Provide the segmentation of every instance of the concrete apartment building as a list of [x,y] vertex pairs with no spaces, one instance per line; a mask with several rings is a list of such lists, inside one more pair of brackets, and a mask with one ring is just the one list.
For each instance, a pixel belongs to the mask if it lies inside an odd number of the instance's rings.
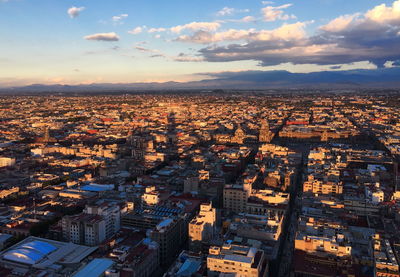
[[99,215],[80,214],[73,216],[64,216],[62,220],[62,226],[63,236],[64,240],[78,244],[93,246],[97,245],[103,242],[106,238],[106,221]]
[[328,182],[317,180],[310,180],[303,183],[303,191],[306,192],[311,192],[315,194],[332,194],[336,195],[344,193],[343,192],[343,186],[342,182],[334,182],[328,181]]
[[224,208],[232,211],[237,213],[246,212],[247,206],[248,192],[242,188],[244,187],[240,185],[227,185],[224,187],[223,194],[223,204]]
[[93,204],[86,205],[85,210],[84,208],[84,213],[88,214],[97,215],[101,216],[104,220],[106,224],[105,229],[106,238],[112,237],[115,233],[119,231],[121,223],[120,224],[121,219],[120,208],[117,204],[109,202],[100,202]]
[[180,218],[175,219],[169,218],[160,222],[150,233],[150,239],[156,242],[159,246],[159,260],[162,267],[168,265],[173,262],[179,253],[180,252],[180,248],[187,238],[187,232],[185,237],[184,231],[183,220]]
[[212,208],[212,203],[205,203],[200,205],[200,211],[198,215],[190,221],[189,226],[189,234],[190,244],[191,248],[195,249],[199,249],[198,246],[203,242],[208,242],[214,237],[216,230],[217,213],[215,208]]
[[14,166],[16,162],[16,159],[14,158],[4,157],[0,157],[0,168],[3,167]]
[[120,209],[117,204],[101,201],[101,202],[86,205],[86,206],[82,214],[71,216],[64,216],[62,220],[62,227],[64,240],[73,242],[78,244],[82,244],[91,246],[101,244],[104,240],[113,236],[120,228]]
[[234,274],[239,277],[258,277],[267,276],[264,252],[254,247],[250,247],[232,244],[225,244],[221,247],[214,246],[209,249],[209,254],[207,258],[207,262],[208,276],[221,276],[220,273],[229,273]]

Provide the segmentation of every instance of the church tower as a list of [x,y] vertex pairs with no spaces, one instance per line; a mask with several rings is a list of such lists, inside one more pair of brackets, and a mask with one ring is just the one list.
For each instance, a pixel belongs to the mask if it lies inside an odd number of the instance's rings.
[[273,139],[274,134],[270,131],[270,127],[268,121],[265,119],[263,119],[261,125],[261,127],[259,131],[259,142],[263,142],[268,143]]
[[243,144],[246,137],[246,135],[240,124],[239,124],[237,129],[236,130],[234,135],[231,140],[232,143]]
[[130,145],[132,144],[132,139],[134,134],[133,129],[134,128],[130,128],[127,135],[126,139],[126,143]]
[[50,137],[51,139],[49,131],[49,127],[46,127],[45,130],[43,138],[43,142],[46,143],[50,142]]
[[43,144],[45,144],[54,143],[58,141],[55,138],[51,137],[50,132],[50,130],[48,126],[46,126],[44,130],[44,134],[43,137],[39,138],[39,142]]
[[329,135],[327,130],[324,130],[322,134],[321,135],[321,141],[323,142],[327,142],[329,139]]

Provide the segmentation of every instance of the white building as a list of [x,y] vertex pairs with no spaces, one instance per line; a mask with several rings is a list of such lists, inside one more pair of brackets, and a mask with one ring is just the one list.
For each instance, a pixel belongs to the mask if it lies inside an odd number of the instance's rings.
[[256,248],[233,244],[225,244],[221,247],[214,246],[209,249],[209,254],[207,258],[207,262],[208,276],[221,276],[220,273],[227,273],[236,274],[233,276],[244,277],[260,277],[266,276],[265,256],[263,251]]
[[3,167],[14,166],[16,162],[16,159],[15,158],[1,157],[0,158],[0,167]]
[[200,209],[199,215],[190,221],[189,226],[189,236],[191,243],[198,242],[207,242],[211,240],[214,236],[216,232],[217,213],[215,208],[212,208],[212,203],[204,203],[206,204],[201,204]]
[[120,208],[116,203],[108,202],[99,202],[93,205],[87,205],[84,210],[85,214],[97,215],[102,216],[105,222],[105,227],[106,233],[105,231],[106,238],[111,238],[114,234],[120,230],[120,221],[121,217]]
[[72,242],[77,244],[81,244],[90,246],[94,246],[98,245],[103,242],[106,238],[106,222],[102,216],[96,215],[92,215],[83,213],[78,215],[72,216],[64,216],[62,220],[62,224],[63,236],[66,241]]
[[145,204],[150,205],[155,205],[159,203],[160,201],[160,193],[156,190],[155,186],[149,186],[151,187],[146,187],[145,192],[142,196],[142,200]]

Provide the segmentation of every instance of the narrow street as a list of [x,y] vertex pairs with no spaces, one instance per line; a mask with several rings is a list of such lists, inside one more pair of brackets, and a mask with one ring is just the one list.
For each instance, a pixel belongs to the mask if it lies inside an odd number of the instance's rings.
[[289,210],[288,219],[286,222],[280,247],[280,250],[278,254],[278,268],[276,276],[283,277],[289,276],[291,271],[292,259],[294,248],[294,241],[296,233],[297,227],[298,216],[300,215],[301,209],[302,186],[308,154],[310,149],[310,144],[305,149],[305,145],[299,145],[302,151],[302,161],[299,167],[299,171],[296,180],[294,188],[291,192],[291,197],[289,205]]

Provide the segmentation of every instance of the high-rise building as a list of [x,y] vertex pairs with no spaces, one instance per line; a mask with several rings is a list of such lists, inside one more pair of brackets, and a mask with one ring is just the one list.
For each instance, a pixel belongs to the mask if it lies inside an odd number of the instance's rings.
[[85,206],[84,213],[93,215],[97,215],[101,216],[104,220],[106,224],[105,229],[106,238],[112,237],[115,233],[119,231],[120,227],[120,218],[121,220],[120,207],[116,203],[101,201],[94,204],[90,204]]
[[49,128],[47,125],[44,130],[44,132],[43,137],[40,137],[36,139],[36,143],[45,144],[54,143],[58,141],[55,138],[51,137],[50,133]]
[[130,153],[130,156],[135,160],[139,161],[143,160],[145,156],[148,151],[152,151],[154,148],[153,137],[150,135],[140,130],[136,132],[130,131],[129,132],[127,137],[127,141],[126,148]]
[[232,211],[236,213],[245,213],[247,208],[247,200],[249,195],[247,191],[240,185],[225,185],[224,190],[224,197],[223,201],[224,209],[226,209]]
[[175,219],[169,218],[160,222],[150,233],[150,239],[158,243],[159,247],[159,260],[162,267],[170,265],[180,252],[183,243],[187,238],[187,232],[185,235],[184,221],[180,218]]
[[120,207],[115,203],[100,201],[99,202],[87,205],[82,214],[71,216],[64,216],[62,220],[62,227],[64,240],[73,242],[78,244],[82,244],[92,246],[100,244],[105,240],[113,236],[120,228]]
[[189,231],[190,247],[194,250],[198,250],[202,242],[209,242],[214,236],[216,232],[216,221],[217,213],[215,208],[212,208],[212,203],[205,203],[200,205],[200,210],[198,216],[193,219],[189,224]]
[[64,216],[62,220],[62,226],[63,236],[64,240],[78,244],[90,246],[94,246],[98,245],[103,242],[106,238],[106,222],[102,217],[98,215],[94,215],[86,214],[82,213],[82,214],[71,216]]
[[200,204],[200,201],[191,203],[189,199],[178,203],[175,201],[170,200],[158,205],[147,205],[144,209],[138,208],[134,211],[125,215],[122,220],[123,226],[130,228],[136,228],[146,232],[148,238],[155,242],[159,245],[159,259],[161,267],[168,267],[180,252],[182,248],[187,241],[188,237],[188,227],[189,223],[194,216]]
[[239,185],[227,185],[224,187],[223,194],[223,207],[228,210],[239,213],[246,212],[247,206],[246,207],[248,196],[248,195],[247,191],[243,189],[243,186]]

